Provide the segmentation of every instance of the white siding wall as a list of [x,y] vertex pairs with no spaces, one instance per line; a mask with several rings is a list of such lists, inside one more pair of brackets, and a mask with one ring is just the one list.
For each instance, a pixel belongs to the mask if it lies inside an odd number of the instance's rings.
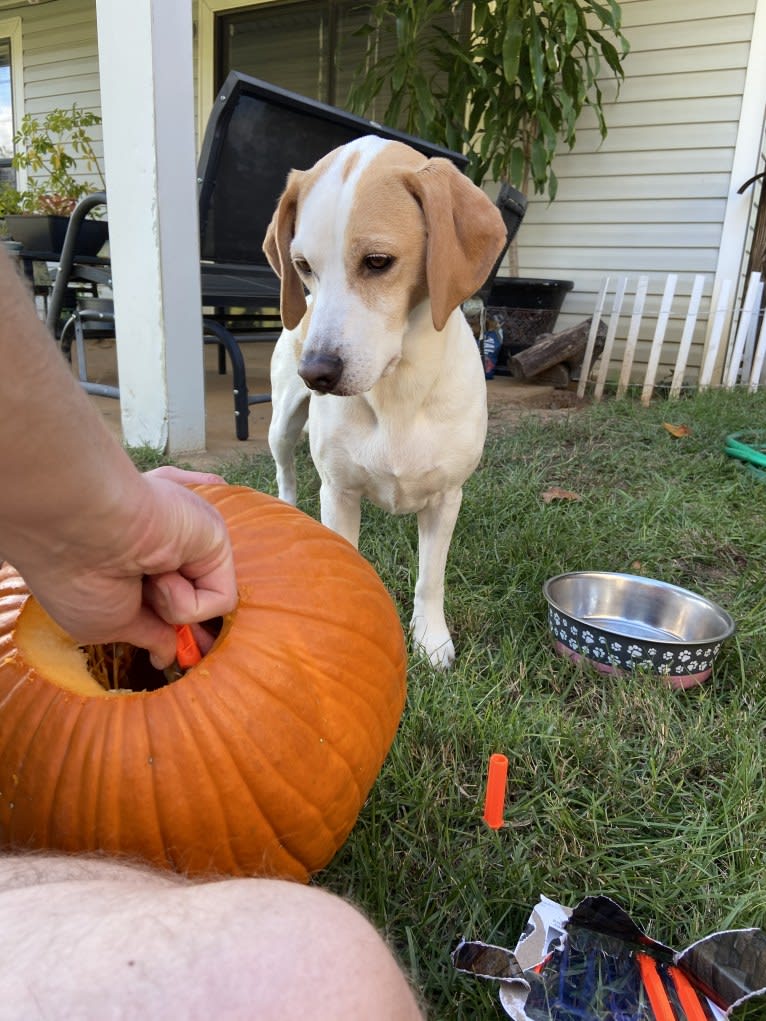
[[[51,3],[32,4],[14,9],[13,13],[22,18],[24,95],[23,104],[17,115],[29,113],[36,117],[43,116],[56,107],[69,107],[76,102],[79,107],[101,114],[95,0],[56,0]],[[97,157],[102,158],[102,134],[100,125],[89,130]],[[92,176],[83,171],[82,178],[92,180]]]
[[[552,205],[542,196],[533,197],[519,236],[520,274],[574,279],[576,287],[566,300],[559,326],[566,326],[591,314],[602,278],[607,275],[630,275],[634,286],[638,274],[650,275],[648,310],[656,312],[667,272],[679,273],[678,295],[667,338],[679,337],[695,273],[707,273],[702,312],[710,301],[731,172],[756,0],[694,0],[622,0],[623,27],[632,49],[625,61],[626,78],[615,103],[615,88],[608,83],[607,137],[602,144],[593,115],[583,115],[575,151],[559,155],[554,165],[559,181],[558,197]],[[654,324],[648,315],[636,357],[634,378],[642,377]],[[705,328],[703,316],[689,365],[699,363]],[[666,369],[672,362],[672,350],[662,359]]]
[[[96,9],[95,0],[53,0],[48,2],[15,7],[8,13],[22,18],[24,90],[21,107],[17,111],[17,120],[26,112],[38,118],[58,107],[69,107],[76,102],[79,107],[101,114]],[[90,130],[97,156],[102,160],[102,133],[100,125]],[[191,0],[196,32],[198,0]],[[195,95],[197,79],[197,46],[194,50]],[[92,176],[83,171],[82,178],[92,180]]]

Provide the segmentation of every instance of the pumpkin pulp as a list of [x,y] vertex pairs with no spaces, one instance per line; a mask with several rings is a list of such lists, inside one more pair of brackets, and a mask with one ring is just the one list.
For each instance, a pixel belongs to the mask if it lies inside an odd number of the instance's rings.
[[15,630],[16,648],[29,667],[63,689],[88,697],[103,697],[155,690],[169,683],[164,673],[154,668],[146,651],[126,644],[116,643],[101,645],[79,646],[47,613],[34,597],[30,596],[21,611]]

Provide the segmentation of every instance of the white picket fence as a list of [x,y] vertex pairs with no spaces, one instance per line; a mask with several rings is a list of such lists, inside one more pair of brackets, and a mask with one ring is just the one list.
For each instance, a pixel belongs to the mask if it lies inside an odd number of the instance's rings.
[[[650,277],[641,275],[637,280],[631,308],[626,308],[625,298],[629,282],[627,277],[615,278],[613,289],[610,277],[603,281],[597,299],[577,389],[578,397],[583,398],[589,386],[593,386],[593,397],[597,402],[602,398],[607,381],[617,375],[617,397],[623,396],[631,382],[635,384],[634,362],[642,325],[649,317],[645,308]],[[750,276],[744,300],[737,314],[732,313],[732,281],[724,282],[708,314],[708,339],[695,384],[701,391],[711,386],[716,365],[721,364],[722,344],[727,343],[722,382],[725,388],[743,386],[753,393],[762,385],[766,358],[766,333],[760,313],[764,282],[759,273]],[[643,380],[639,381],[642,403],[648,403],[656,389],[658,371],[663,355],[670,356],[673,366],[668,396],[677,397],[685,383],[691,346],[698,320],[705,281],[705,275],[695,275],[689,299],[680,340],[666,341],[678,279],[677,274],[668,274],[656,318]],[[605,321],[607,329],[604,347],[599,357],[593,359],[599,321]],[[615,345],[621,320],[629,314],[628,330],[618,354]],[[731,316],[731,326],[724,338],[725,327]]]

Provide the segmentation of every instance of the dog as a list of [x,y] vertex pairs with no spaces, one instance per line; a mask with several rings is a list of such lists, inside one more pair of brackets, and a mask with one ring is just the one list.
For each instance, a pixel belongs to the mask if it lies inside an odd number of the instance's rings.
[[358,547],[362,497],[394,514],[416,513],[418,522],[419,560],[411,625],[412,641],[440,670],[452,666],[456,650],[443,613],[446,562],[466,480],[478,465],[486,439],[487,405],[484,371],[476,341],[460,306],[482,287],[507,242],[501,213],[486,195],[445,158],[427,158],[408,145],[367,135],[332,151],[307,171],[291,171],[264,240],[264,252],[280,280],[282,329],[271,360],[272,418],[268,436],[281,500],[296,503],[295,448],[307,423],[311,455],[321,480],[321,521]]

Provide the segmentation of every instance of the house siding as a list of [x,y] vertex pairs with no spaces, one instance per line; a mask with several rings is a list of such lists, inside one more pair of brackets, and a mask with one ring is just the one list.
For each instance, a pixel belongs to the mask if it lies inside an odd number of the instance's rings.
[[578,129],[576,149],[558,155],[553,167],[559,180],[558,196],[552,204],[543,196],[533,196],[519,238],[520,273],[528,277],[565,277],[576,284],[566,300],[559,326],[566,327],[592,313],[603,277],[628,276],[631,282],[623,310],[626,324],[631,310],[631,294],[639,274],[650,276],[645,321],[634,362],[633,379],[642,378],[667,273],[680,274],[659,377],[674,361],[672,342],[679,340],[695,274],[706,274],[702,308],[689,361],[690,370],[700,364],[728,194],[741,183],[730,180],[757,0],[732,0],[724,7],[716,0],[622,0],[623,30],[632,47],[624,63],[626,76],[618,95],[613,81],[603,83],[608,134],[602,143],[594,116],[586,110]]
[[55,3],[32,5],[18,9],[21,17],[24,42],[24,111],[37,116],[55,107],[68,106],[75,102],[83,108],[100,112],[100,97],[95,0],[60,0]]
[[[23,97],[15,112],[17,124],[23,114],[30,114],[38,119],[58,107],[70,107],[74,103],[86,110],[101,114],[96,13],[95,0],[57,0],[53,3],[44,3],[15,8],[12,13],[21,18],[23,42]],[[89,130],[96,154],[101,161],[103,154],[101,129],[98,125]],[[84,180],[95,181],[84,167],[76,176]]]
[[[23,75],[24,87],[22,102],[17,111],[17,122],[25,112],[40,118],[56,107],[69,107],[74,103],[101,116],[96,0],[55,0],[51,2],[14,8],[10,13],[21,18],[23,38]],[[103,150],[101,127],[97,126],[90,130],[97,156],[102,160]],[[198,77],[198,51],[194,47],[194,89],[196,98]],[[198,20],[198,1],[193,0],[192,7],[195,30]],[[92,176],[84,171],[78,176],[85,180],[92,180]],[[198,136],[197,105],[195,101],[195,125]]]

